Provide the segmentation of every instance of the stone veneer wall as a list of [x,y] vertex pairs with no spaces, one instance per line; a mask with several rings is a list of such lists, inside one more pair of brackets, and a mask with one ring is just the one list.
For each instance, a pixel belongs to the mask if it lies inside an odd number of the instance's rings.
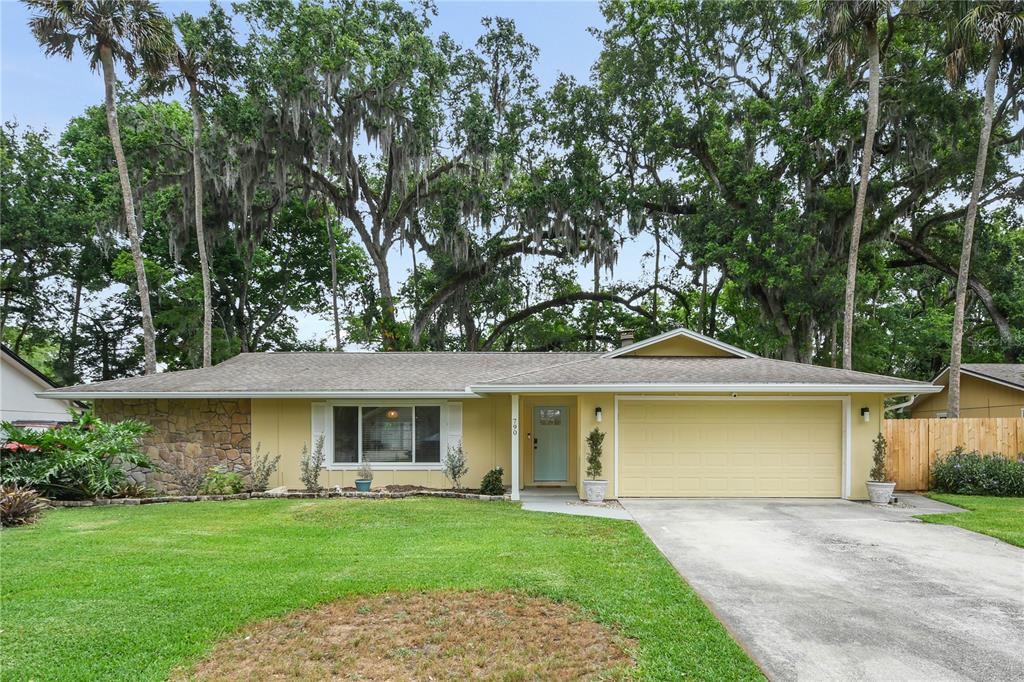
[[178,488],[172,470],[197,468],[202,472],[213,466],[223,465],[231,471],[249,467],[251,451],[251,401],[247,399],[228,400],[214,399],[108,399],[95,401],[94,412],[105,421],[116,421],[131,418],[148,423],[153,429],[143,438],[142,449],[154,462],[166,464],[163,471],[153,471],[144,475],[145,482],[160,491],[171,492]]

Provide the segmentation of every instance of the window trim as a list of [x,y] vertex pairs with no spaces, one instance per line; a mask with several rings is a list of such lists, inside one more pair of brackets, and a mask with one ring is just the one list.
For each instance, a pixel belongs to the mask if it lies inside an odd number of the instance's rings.
[[[413,407],[413,458],[415,459],[416,436],[415,431],[415,407],[438,407],[440,412],[440,456],[442,461],[447,450],[449,425],[448,420],[447,400],[421,400],[369,399],[359,400],[341,400],[325,401],[328,410],[329,418],[324,431],[330,436],[324,440],[332,444],[324,467],[329,470],[350,471],[358,470],[362,464],[363,440],[363,407]],[[357,461],[353,463],[334,463],[334,407],[359,407],[357,421]],[[408,463],[369,463],[373,471],[420,471],[443,470],[443,461],[435,462],[414,462]]]

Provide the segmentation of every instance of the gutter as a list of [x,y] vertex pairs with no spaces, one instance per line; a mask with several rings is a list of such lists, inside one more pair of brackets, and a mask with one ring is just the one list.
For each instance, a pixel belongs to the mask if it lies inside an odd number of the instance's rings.
[[910,394],[907,400],[903,402],[885,408],[885,411],[894,411],[902,409],[908,407],[913,404],[919,394]]
[[715,384],[647,383],[643,384],[521,384],[485,384],[471,385],[468,390],[477,393],[551,393],[555,392],[604,393],[620,393],[653,391],[666,392],[783,393],[833,394],[862,393],[878,393],[890,395],[902,395],[940,392],[943,387],[926,384],[890,384],[882,385],[860,384]]
[[215,391],[117,391],[46,391],[37,393],[36,397],[62,400],[75,399],[91,400],[96,399],[186,399],[209,398],[232,399],[261,398],[305,398],[328,399],[449,399],[454,398],[465,399],[482,397],[468,391],[388,391],[384,392],[352,391],[237,391],[231,392]]

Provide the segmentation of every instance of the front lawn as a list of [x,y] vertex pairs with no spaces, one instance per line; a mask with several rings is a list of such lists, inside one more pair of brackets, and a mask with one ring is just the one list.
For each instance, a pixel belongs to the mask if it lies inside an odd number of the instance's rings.
[[50,510],[35,526],[3,531],[0,594],[0,665],[4,679],[165,679],[174,668],[191,663],[245,624],[338,598],[389,591],[446,590],[513,590],[575,604],[586,615],[634,641],[635,677],[647,679],[759,679],[761,673],[634,523],[526,512],[509,503],[414,498],[401,500],[270,500]]
[[1024,498],[1016,497],[995,497],[932,493],[928,496],[934,499],[961,507],[970,511],[955,513],[922,515],[917,517],[926,522],[952,525],[998,538],[1016,546],[1024,547]]

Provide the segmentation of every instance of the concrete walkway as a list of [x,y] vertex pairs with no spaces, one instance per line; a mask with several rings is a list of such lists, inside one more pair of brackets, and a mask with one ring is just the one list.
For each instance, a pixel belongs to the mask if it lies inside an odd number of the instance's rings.
[[880,507],[838,500],[623,500],[623,505],[773,680],[1024,680],[1024,550],[998,540],[951,526],[921,523],[913,514],[947,511],[948,506],[915,496],[900,495],[901,506]]
[[617,504],[613,502],[605,506],[593,505],[586,504],[581,501],[575,489],[569,488],[529,488],[521,492],[522,509],[528,511],[544,512],[617,519],[622,520],[632,520],[630,514]]

